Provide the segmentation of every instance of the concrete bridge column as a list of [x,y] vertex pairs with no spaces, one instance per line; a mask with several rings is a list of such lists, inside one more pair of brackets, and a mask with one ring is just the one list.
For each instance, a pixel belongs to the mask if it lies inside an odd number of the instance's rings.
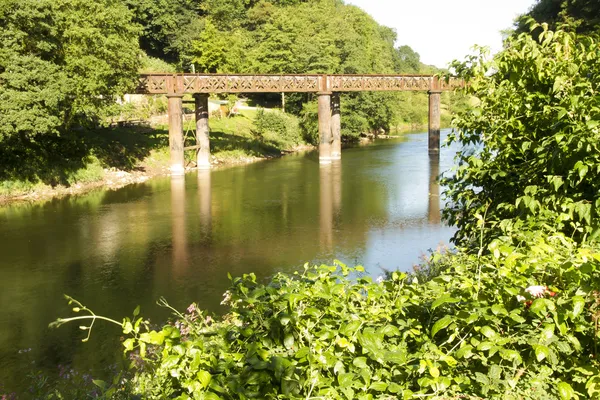
[[340,101],[340,97],[339,93],[333,93],[331,96],[331,123],[332,139],[331,160],[337,160],[341,159],[341,124]]
[[319,160],[320,164],[331,164],[332,142],[331,115],[331,92],[318,92],[318,117],[319,139]]
[[184,175],[185,170],[184,159],[184,138],[183,133],[182,94],[168,94],[168,111],[169,133],[170,161],[170,171],[172,176],[180,175]]
[[440,97],[441,91],[439,88],[439,81],[437,77],[433,77],[431,90],[429,90],[429,119],[428,142],[428,146],[429,154],[439,154],[440,148],[440,126],[441,124],[440,119],[441,115],[440,102]]
[[210,160],[210,148],[209,129],[208,94],[200,93],[194,94],[195,102],[196,131],[197,157],[197,169],[208,169],[211,167]]

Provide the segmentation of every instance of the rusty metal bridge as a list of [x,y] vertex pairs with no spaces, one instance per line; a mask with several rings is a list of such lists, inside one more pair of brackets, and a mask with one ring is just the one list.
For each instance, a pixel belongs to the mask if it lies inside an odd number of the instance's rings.
[[[324,165],[341,158],[341,134],[340,93],[366,91],[427,91],[429,95],[429,154],[439,154],[440,116],[440,92],[452,90],[463,85],[461,80],[454,78],[442,80],[430,75],[257,75],[225,74],[142,74],[139,78],[136,94],[164,94],[168,96],[169,138],[171,158],[171,174],[176,175],[184,174],[184,149],[193,149],[197,151],[197,168],[210,168],[210,148],[208,114],[208,96],[212,93],[316,93],[318,97],[319,139],[319,161]],[[182,99],[185,94],[192,94],[194,98],[196,125],[196,146],[184,147]]]

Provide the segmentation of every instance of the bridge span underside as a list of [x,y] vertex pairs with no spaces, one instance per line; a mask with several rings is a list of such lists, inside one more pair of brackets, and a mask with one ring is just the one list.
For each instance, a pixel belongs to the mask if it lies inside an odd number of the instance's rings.
[[[461,87],[462,82],[458,79],[441,80],[434,76],[424,75],[238,75],[206,74],[146,74],[140,76],[136,93],[141,94],[165,94],[168,98],[170,158],[171,174],[176,175],[184,174],[184,150],[193,149],[197,152],[197,168],[210,168],[210,147],[208,117],[208,96],[212,93],[289,93],[293,92],[316,93],[318,97],[319,155],[320,163],[327,164],[341,157],[341,131],[340,94],[346,92],[369,91],[427,91],[429,95],[429,154],[439,154],[440,116],[440,92]],[[196,145],[184,147],[182,99],[185,94],[192,94],[194,99],[196,122]]]

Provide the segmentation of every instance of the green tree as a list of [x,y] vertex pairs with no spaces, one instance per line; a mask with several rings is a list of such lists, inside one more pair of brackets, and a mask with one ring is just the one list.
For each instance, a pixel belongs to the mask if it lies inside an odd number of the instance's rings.
[[420,59],[420,55],[407,45],[403,45],[395,49],[394,69],[396,73],[409,73],[416,74],[420,72],[421,66]]
[[205,15],[201,2],[192,0],[122,0],[132,12],[134,22],[142,26],[142,33],[140,39],[140,47],[150,56],[157,57],[169,62],[179,64],[180,69],[189,69],[192,56],[190,54],[193,41],[198,39],[202,31],[202,21],[200,17]]
[[532,18],[540,23],[548,23],[552,29],[561,23],[570,21],[578,26],[577,29],[579,33],[584,33],[600,30],[600,3],[596,0],[539,0],[524,17],[517,22],[517,28],[519,32],[524,32],[528,31],[529,23],[527,22],[528,18]]
[[[131,23],[131,14],[123,4],[115,0],[101,0],[91,3],[81,0],[7,0],[0,3],[0,76],[0,157],[3,165],[1,179],[16,173],[35,180],[34,170],[42,170],[45,163],[55,161],[76,162],[81,160],[81,154],[73,150],[79,144],[68,134],[73,127],[95,125],[115,102],[115,97],[134,87],[137,75],[139,47],[137,26]],[[36,159],[41,164],[36,167]]]
[[546,26],[533,25],[531,29],[541,29],[542,33],[537,39],[526,33],[508,39],[504,50],[491,62],[482,57],[474,57],[464,63],[455,63],[454,67],[467,82],[466,93],[477,98],[478,104],[469,111],[458,116],[454,121],[458,133],[451,138],[464,146],[457,157],[459,165],[455,175],[445,180],[450,205],[445,211],[448,221],[459,228],[454,240],[460,244],[474,244],[478,247],[481,242],[525,227],[556,229],[579,240],[597,236],[599,223],[600,139],[600,49],[596,38],[576,34],[567,26],[551,32]]

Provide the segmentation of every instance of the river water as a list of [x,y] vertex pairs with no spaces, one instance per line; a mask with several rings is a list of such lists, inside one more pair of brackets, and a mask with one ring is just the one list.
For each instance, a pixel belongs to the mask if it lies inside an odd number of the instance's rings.
[[372,145],[344,149],[341,162],[319,167],[317,154],[312,152],[244,166],[189,174],[179,179],[159,178],[113,191],[98,191],[86,195],[51,201],[40,205],[22,205],[0,208],[0,390],[23,392],[40,380],[31,376],[39,371],[52,379],[67,368],[90,373],[96,377],[106,376],[106,365],[117,365],[120,358],[120,329],[105,323],[97,323],[87,344],[80,341],[87,335],[75,323],[51,330],[47,325],[57,318],[72,315],[62,294],[71,295],[99,314],[120,320],[140,304],[143,315],[158,323],[170,316],[168,311],[155,305],[162,295],[174,306],[183,310],[194,300],[203,308],[219,313],[223,311],[220,302],[229,282],[226,276],[254,272],[262,280],[279,271],[293,271],[306,263],[331,263],[335,258],[350,265],[363,265],[374,278],[389,270],[409,270],[426,251],[448,241],[454,230],[440,222],[440,190],[434,177],[452,167],[454,151],[443,147],[439,161],[427,155],[427,133],[409,134],[403,139],[379,141]]

